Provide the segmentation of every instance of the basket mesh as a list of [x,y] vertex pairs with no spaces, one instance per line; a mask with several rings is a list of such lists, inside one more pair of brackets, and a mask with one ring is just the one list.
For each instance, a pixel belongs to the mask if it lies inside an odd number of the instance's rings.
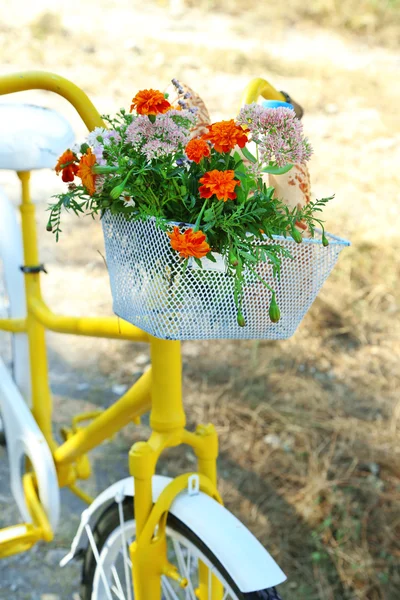
[[257,265],[256,270],[276,291],[276,297],[281,313],[281,320],[275,324],[270,321],[268,312],[271,294],[265,286],[250,272],[245,273],[243,311],[246,327],[239,327],[236,320],[237,312],[234,302],[234,278],[223,270],[188,268],[184,273],[180,255],[171,248],[168,236],[156,226],[154,220],[129,222],[121,215],[106,213],[102,219],[107,261],[113,299],[113,309],[117,315],[156,337],[173,340],[200,339],[255,339],[285,339],[292,336],[336,263],[339,252],[350,243],[328,234],[330,242],[328,248],[323,246],[320,238],[306,239],[299,245],[291,239],[276,236],[273,243],[279,243],[288,248],[293,258],[283,258],[280,281],[272,277],[272,266],[262,262]]

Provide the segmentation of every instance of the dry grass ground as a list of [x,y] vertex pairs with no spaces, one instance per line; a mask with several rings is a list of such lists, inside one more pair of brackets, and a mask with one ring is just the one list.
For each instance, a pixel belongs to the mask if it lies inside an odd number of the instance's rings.
[[[234,114],[242,89],[253,76],[265,76],[299,100],[306,107],[305,128],[316,150],[310,168],[316,196],[337,194],[326,214],[328,229],[353,241],[294,337],[288,341],[196,342],[184,344],[185,399],[190,422],[215,421],[221,437],[221,487],[227,506],[241,517],[270,549],[290,578],[282,593],[287,600],[397,600],[400,596],[400,355],[399,286],[400,132],[400,62],[398,51],[400,16],[399,2],[342,2],[327,0],[309,3],[292,0],[282,3],[208,1],[184,3],[182,11],[172,15],[165,3],[107,0],[72,2],[56,11],[48,1],[6,3],[0,7],[0,49],[2,73],[31,68],[54,70],[81,85],[104,113],[127,104],[137,87],[161,86],[175,75],[202,94],[215,119]],[[96,250],[101,248],[101,234],[95,224],[66,220],[64,237],[58,247],[44,230],[46,193],[44,183],[53,194],[57,184],[52,176],[38,175],[34,180],[42,229],[41,248],[53,275],[45,285],[47,296],[60,311],[109,312],[106,275]],[[132,346],[72,340],[56,350],[68,366],[88,376],[98,369],[110,382],[129,383],[136,365]],[[63,102],[39,92],[28,98],[66,110],[79,134],[84,130]],[[145,433],[144,429],[118,438],[124,448]],[[2,175],[6,188],[15,196],[14,180]],[[182,466],[176,451],[169,455],[175,471]],[[71,289],[71,300],[61,289]],[[14,18],[19,11],[23,27]]]

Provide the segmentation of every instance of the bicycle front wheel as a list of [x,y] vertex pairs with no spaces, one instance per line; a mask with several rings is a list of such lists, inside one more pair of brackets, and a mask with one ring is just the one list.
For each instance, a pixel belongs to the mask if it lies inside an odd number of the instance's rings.
[[[134,600],[134,594],[132,584],[132,566],[129,556],[129,546],[136,538],[136,525],[133,515],[132,499],[123,503],[120,508],[117,504],[111,505],[100,518],[93,533],[93,537],[99,557],[97,561],[92,547],[88,546],[84,559],[81,596],[83,600]],[[176,566],[181,576],[187,579],[189,585],[183,590],[178,583],[164,576],[161,579],[161,600],[199,600],[199,561],[207,567],[208,577],[206,599],[212,600],[212,591],[217,585],[220,592],[221,600],[282,600],[274,588],[248,594],[241,593],[229,575],[207,546],[190,529],[174,516],[169,514],[166,528],[168,561]]]

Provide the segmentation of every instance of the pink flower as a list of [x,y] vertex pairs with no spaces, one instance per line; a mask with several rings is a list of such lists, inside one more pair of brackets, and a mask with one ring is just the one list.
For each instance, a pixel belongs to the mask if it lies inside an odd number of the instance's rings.
[[195,115],[187,110],[178,110],[172,109],[165,113],[157,115],[153,124],[147,115],[139,115],[127,129],[127,140],[145,155],[149,160],[182,151],[188,142],[190,137],[190,130],[196,119]]
[[267,164],[273,160],[280,168],[289,163],[304,163],[311,157],[312,149],[308,139],[304,137],[302,124],[295,114],[294,110],[287,107],[269,108],[253,103],[242,108],[238,117],[238,122],[248,128],[251,132],[253,141],[258,144],[260,161]]
[[93,145],[93,153],[96,157],[96,160],[97,164],[102,165],[106,165],[107,163],[106,159],[103,158],[103,152],[104,148],[105,147],[100,144],[95,144],[97,145]]

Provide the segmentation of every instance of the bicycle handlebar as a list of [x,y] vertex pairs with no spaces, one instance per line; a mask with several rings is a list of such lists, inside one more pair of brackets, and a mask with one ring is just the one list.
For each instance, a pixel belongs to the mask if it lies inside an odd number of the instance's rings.
[[257,102],[259,97],[261,96],[268,100],[277,100],[285,102],[290,102],[293,106],[296,114],[299,119],[301,119],[304,112],[302,107],[287,94],[284,92],[277,91],[267,80],[260,78],[254,78],[246,87],[241,98],[241,106],[255,102]]
[[73,105],[90,132],[96,127],[105,127],[103,120],[95,107],[86,94],[77,86],[70,81],[53,73],[42,71],[27,71],[8,75],[0,76],[0,95],[35,89],[51,91],[62,96]]
[[257,101],[260,96],[262,96],[266,99],[284,101],[286,101],[286,97],[265,80],[261,78],[255,78],[248,84],[244,91],[242,95],[241,101],[241,105],[250,104]]
[[[90,132],[96,127],[106,127],[104,122],[97,110],[86,94],[77,86],[69,80],[50,72],[40,71],[27,71],[8,75],[0,76],[0,95],[35,89],[40,89],[54,92],[60,95],[73,105],[86,125]],[[248,85],[243,92],[241,100],[241,105],[256,102],[261,95],[266,99],[271,99],[284,101],[288,100],[288,96],[277,90],[265,80],[261,78],[255,78]],[[297,115],[301,118],[303,112],[301,108],[297,103],[293,102]]]

